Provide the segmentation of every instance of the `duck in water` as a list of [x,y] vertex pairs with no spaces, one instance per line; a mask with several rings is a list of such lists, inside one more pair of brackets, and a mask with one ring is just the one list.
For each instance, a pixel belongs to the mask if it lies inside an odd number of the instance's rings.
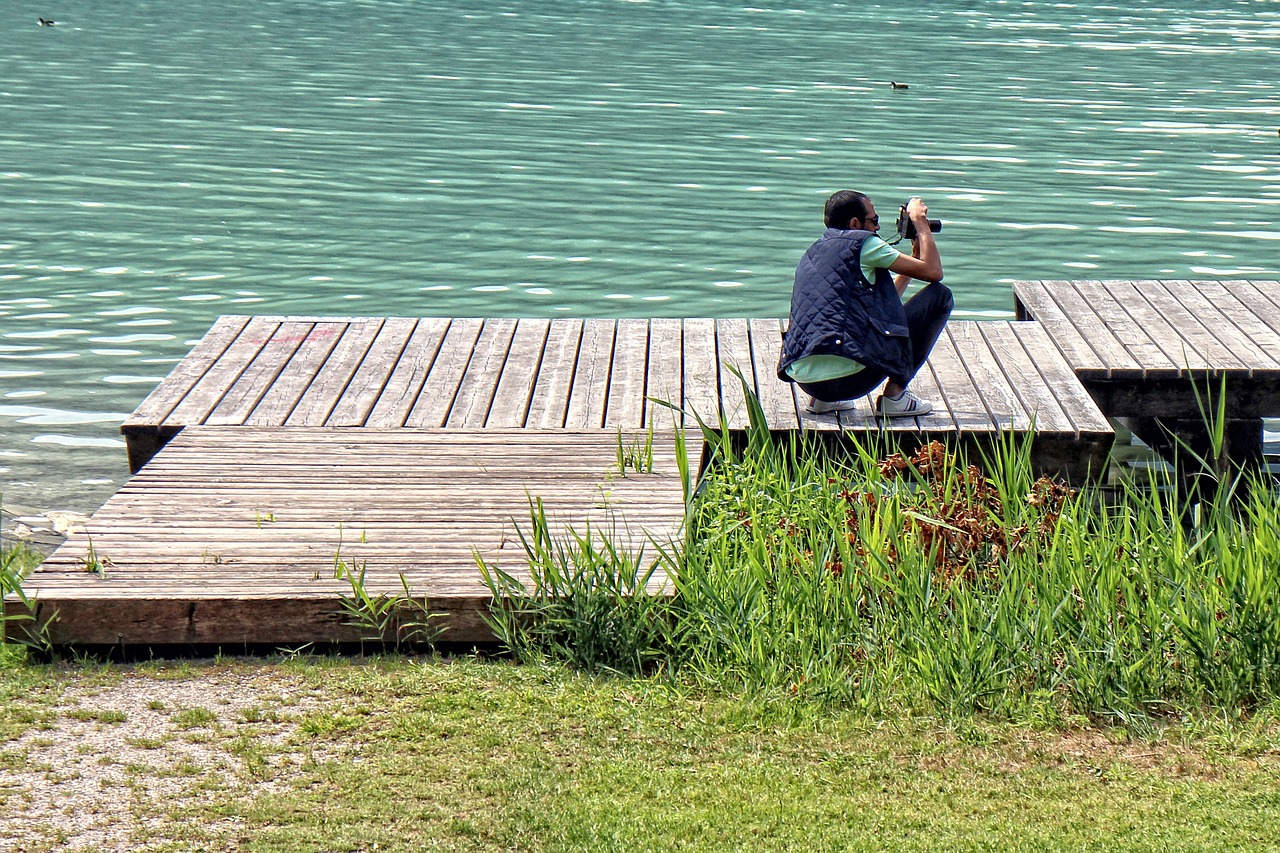
[[905,90],[909,89],[909,85],[905,83],[900,83],[895,81],[891,81],[891,88],[895,90]]
[[54,26],[57,23],[53,20],[42,17],[38,18],[39,26],[44,27]]

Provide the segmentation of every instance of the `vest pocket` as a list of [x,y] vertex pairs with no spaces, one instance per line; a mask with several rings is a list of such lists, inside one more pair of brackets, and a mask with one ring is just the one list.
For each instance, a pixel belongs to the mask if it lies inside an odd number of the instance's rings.
[[873,317],[868,317],[869,323],[873,330],[883,337],[898,338],[909,338],[910,333],[908,327],[902,324],[890,322]]

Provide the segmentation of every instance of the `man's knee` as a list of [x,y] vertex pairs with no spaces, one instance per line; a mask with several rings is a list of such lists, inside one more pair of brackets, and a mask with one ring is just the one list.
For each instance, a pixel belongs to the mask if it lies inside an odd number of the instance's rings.
[[934,282],[930,286],[938,289],[935,298],[938,311],[944,312],[949,316],[954,306],[954,301],[952,291],[945,285],[940,282]]

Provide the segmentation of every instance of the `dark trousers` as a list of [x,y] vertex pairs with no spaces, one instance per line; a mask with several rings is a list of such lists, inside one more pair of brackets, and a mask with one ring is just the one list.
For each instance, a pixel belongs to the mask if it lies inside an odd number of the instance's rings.
[[853,375],[812,383],[797,383],[807,393],[824,402],[852,399],[870,393],[887,378],[906,387],[926,361],[949,317],[953,307],[952,293],[944,284],[934,282],[921,289],[904,304],[911,344],[912,364],[910,374],[903,376],[891,376],[867,367]]

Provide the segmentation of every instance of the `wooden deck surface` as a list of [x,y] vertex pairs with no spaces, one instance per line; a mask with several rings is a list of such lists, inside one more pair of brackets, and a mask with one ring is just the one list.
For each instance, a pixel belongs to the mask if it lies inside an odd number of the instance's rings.
[[582,430],[673,426],[681,420],[662,400],[714,423],[721,412],[732,430],[746,428],[748,415],[737,370],[758,397],[771,428],[781,431],[887,431],[928,436],[983,435],[1034,428],[1046,441],[1080,441],[1093,447],[1107,445],[1112,430],[1075,378],[1063,357],[1035,323],[952,321],[913,388],[938,405],[933,414],[883,423],[873,416],[869,397],[855,411],[817,417],[804,412],[805,397],[775,375],[781,340],[779,319],[496,319],[265,317],[224,316],[122,425],[135,471],[171,436],[187,425],[305,426],[403,428]]
[[1021,281],[1014,284],[1017,313],[1043,325],[1075,371],[1086,378],[1157,378],[1205,373],[1234,373],[1252,377],[1280,372],[1280,282],[1228,281]]
[[1014,284],[1017,315],[1040,325],[1107,415],[1199,418],[1203,395],[1225,383],[1230,418],[1280,417],[1280,282],[1270,281],[1021,281]]
[[[447,640],[465,642],[492,639],[480,616],[490,597],[475,563],[475,553],[518,578],[528,578],[528,565],[515,526],[529,530],[530,497],[543,498],[554,533],[606,529],[621,547],[638,551],[651,539],[664,543],[679,535],[685,512],[672,435],[654,437],[654,472],[617,474],[618,435],[604,431],[543,433],[508,429],[470,430],[202,427],[186,429],[44,562],[23,587],[36,598],[41,620],[59,613],[49,630],[54,643],[147,645],[156,644],[281,644],[359,640],[362,632],[344,623],[339,596],[351,593],[350,585],[334,578],[336,558],[367,569],[366,588],[374,594],[401,592],[402,573],[415,595],[427,595],[432,611],[447,614]],[[19,612],[20,605],[10,599],[6,612]],[[659,571],[654,590],[665,581]]]

